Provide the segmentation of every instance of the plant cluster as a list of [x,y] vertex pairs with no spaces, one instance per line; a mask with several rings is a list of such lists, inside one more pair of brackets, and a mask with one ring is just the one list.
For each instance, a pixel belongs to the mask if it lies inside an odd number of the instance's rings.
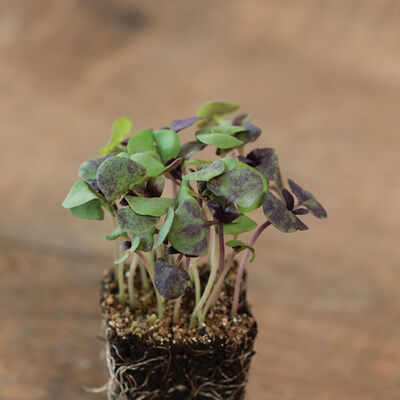
[[[249,114],[241,114],[231,119],[226,118],[240,107],[236,104],[225,102],[209,102],[202,106],[195,117],[172,121],[169,126],[158,130],[146,129],[138,131],[128,138],[132,125],[129,119],[121,118],[114,123],[110,140],[100,151],[100,155],[83,163],[79,169],[80,180],[74,183],[62,205],[78,217],[93,220],[103,220],[104,210],[109,211],[116,229],[104,238],[116,242],[116,279],[119,289],[119,301],[133,306],[137,300],[134,284],[135,272],[139,270],[144,290],[156,290],[159,318],[163,317],[165,300],[174,300],[174,318],[179,315],[180,301],[190,281],[195,289],[195,304],[189,327],[205,322],[208,311],[217,301],[236,256],[243,251],[237,271],[231,311],[233,317],[237,312],[243,273],[247,263],[255,258],[254,244],[263,231],[271,225],[283,232],[289,233],[309,229],[298,217],[310,213],[320,219],[327,217],[326,211],[313,195],[290,179],[284,185],[278,162],[278,157],[273,148],[257,148],[245,155],[244,148],[261,136],[261,129],[251,123]],[[201,288],[197,263],[199,257],[209,255],[209,272],[207,284]],[[203,150],[208,146],[215,146],[217,156],[215,160],[191,159],[194,154]],[[181,131],[192,126],[196,127],[196,140],[182,143]],[[259,225],[247,215],[262,206],[266,219]],[[173,198],[162,197],[167,180],[172,184]],[[239,235],[246,232],[254,232],[249,243],[240,240]],[[131,257],[129,268],[125,263]]]

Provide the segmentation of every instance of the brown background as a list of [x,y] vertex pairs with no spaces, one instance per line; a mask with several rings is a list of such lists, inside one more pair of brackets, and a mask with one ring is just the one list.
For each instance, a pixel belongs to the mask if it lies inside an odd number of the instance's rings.
[[399,249],[400,163],[399,159],[400,93],[400,2],[393,0],[312,0],[292,1],[230,0],[156,0],[152,1],[104,0],[0,0],[0,118],[1,124],[0,191],[1,195],[0,246],[0,398],[6,400],[102,399],[103,395],[87,393],[82,388],[101,386],[106,377],[99,339],[98,281],[102,270],[111,264],[111,246],[101,238],[110,229],[109,225],[75,219],[59,205],[75,179],[78,166],[107,141],[113,120],[121,116],[131,116],[135,128],[160,127],[173,119],[191,116],[203,101],[214,99],[235,101],[254,114],[255,123],[263,127],[262,145],[277,148],[284,173],[315,193],[330,213],[325,223],[307,217],[311,231],[290,235],[268,230],[258,244],[258,258],[250,271],[250,295],[260,329],[248,392],[248,400],[277,399],[330,399],[400,399],[400,254]]

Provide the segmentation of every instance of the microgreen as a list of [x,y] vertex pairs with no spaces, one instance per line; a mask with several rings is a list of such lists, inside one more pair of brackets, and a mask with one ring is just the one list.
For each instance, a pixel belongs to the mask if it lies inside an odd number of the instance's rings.
[[[206,322],[207,312],[218,299],[231,268],[235,266],[234,259],[240,254],[231,309],[232,317],[237,313],[243,274],[247,264],[255,259],[255,242],[269,225],[286,233],[309,229],[299,218],[309,213],[320,219],[327,217],[325,209],[313,195],[290,179],[286,183],[282,180],[278,157],[274,149],[268,147],[251,149],[247,154],[243,150],[261,136],[261,129],[251,123],[249,114],[240,114],[231,119],[227,118],[240,107],[230,102],[209,102],[202,106],[195,117],[173,120],[167,128],[156,130],[148,129],[138,130],[129,137],[132,125],[129,119],[121,118],[114,123],[110,140],[100,151],[101,155],[81,163],[78,174],[81,179],[73,184],[62,205],[78,217],[93,220],[104,219],[104,210],[110,213],[115,229],[103,237],[115,245],[115,262],[117,266],[118,300],[131,306],[135,304],[133,276],[136,266],[140,264],[141,280],[144,291],[152,290],[149,281],[156,292],[159,319],[163,316],[169,301],[174,300],[174,321],[181,303],[175,300],[185,295],[191,277],[197,295],[189,326]],[[200,285],[197,268],[200,256],[209,256],[209,275],[205,287]],[[216,157],[211,160],[193,157],[209,145],[216,146]],[[248,215],[252,211],[261,208],[265,215],[257,222]],[[182,141],[187,133],[181,131],[190,127],[194,130],[196,140]],[[125,281],[126,261],[132,257],[129,279]],[[245,232],[252,236],[248,242],[238,237]],[[172,190],[162,194],[169,184]],[[129,300],[125,300],[128,292]]]
[[105,155],[112,152],[116,150],[118,145],[119,145],[125,136],[129,135],[130,131],[131,131],[132,125],[131,121],[127,118],[120,118],[113,124],[111,137],[109,141],[100,151],[100,155]]

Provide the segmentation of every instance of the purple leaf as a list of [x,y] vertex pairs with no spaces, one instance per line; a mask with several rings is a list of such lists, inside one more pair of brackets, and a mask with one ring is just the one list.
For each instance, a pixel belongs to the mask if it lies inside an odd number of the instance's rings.
[[153,178],[149,179],[146,184],[146,191],[150,198],[151,197],[161,197],[164,187],[165,183],[165,179],[161,174],[160,176]]
[[304,208],[300,208],[296,210],[291,211],[294,213],[292,214],[299,215],[305,215],[309,213],[309,210]]
[[286,189],[282,189],[282,194],[286,203],[286,206],[289,211],[293,210],[294,204],[294,198],[291,193],[287,190]]
[[154,273],[154,283],[156,288],[160,295],[167,299],[175,299],[183,295],[188,284],[190,279],[188,273],[184,270],[174,265],[170,265],[162,259],[158,259],[155,264]]
[[241,132],[235,135],[238,139],[242,140],[245,143],[253,142],[256,141],[261,134],[262,132],[260,128],[250,123],[245,123],[242,128],[246,128],[244,132]]
[[290,233],[299,230],[304,230],[308,228],[290,211],[286,208],[286,204],[280,199],[274,196],[271,192],[267,192],[266,195],[263,206],[264,213],[268,219],[276,228],[282,232]]
[[180,252],[173,247],[171,246],[170,245],[167,249],[166,254],[170,255],[177,254],[181,254]]
[[219,222],[223,215],[223,209],[220,203],[216,200],[211,200],[207,202],[207,205],[210,210],[210,211],[214,218],[216,218]]
[[238,209],[236,207],[232,206],[227,206],[229,207],[226,207],[220,220],[221,222],[226,223],[230,223],[237,219],[240,215],[240,213]]
[[204,117],[192,117],[181,120],[175,120],[170,123],[171,128],[176,132],[187,128],[193,125],[194,123],[203,118]]
[[299,204],[303,205],[309,209],[313,215],[318,218],[322,219],[327,217],[327,213],[323,206],[317,201],[314,195],[304,189],[298,185],[290,179],[287,180],[292,191],[298,199]]
[[232,121],[232,125],[239,126],[241,126],[243,122],[247,117],[248,119],[248,114],[244,113],[236,115]]
[[120,249],[122,251],[128,250],[131,246],[131,241],[125,241],[121,244]]
[[190,158],[193,154],[204,149],[207,145],[198,141],[191,141],[182,145],[179,153],[178,156],[183,158],[186,160]]
[[172,158],[168,160],[166,164],[166,169],[165,167],[164,172],[170,172],[170,173],[175,179],[180,180],[182,179],[182,170],[181,166],[183,159],[181,158]]

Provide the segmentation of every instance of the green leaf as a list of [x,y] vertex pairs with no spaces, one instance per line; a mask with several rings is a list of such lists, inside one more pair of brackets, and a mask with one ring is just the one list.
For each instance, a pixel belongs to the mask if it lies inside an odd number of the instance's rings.
[[307,191],[290,179],[287,180],[292,191],[298,199],[299,203],[303,205],[310,210],[311,213],[318,218],[323,219],[327,217],[327,213],[323,206],[319,203],[312,193]]
[[178,156],[186,160],[190,158],[193,154],[199,151],[202,151],[207,145],[196,140],[197,141],[191,141],[183,144],[180,149]]
[[183,178],[183,180],[196,181],[208,181],[213,178],[223,173],[225,169],[225,165],[223,161],[219,160],[216,160],[210,165],[209,166],[192,173],[187,174]]
[[75,216],[83,219],[94,220],[104,220],[104,212],[101,206],[101,203],[99,199],[93,199],[93,200],[75,207],[70,208],[71,213]]
[[198,135],[207,134],[221,134],[232,135],[246,130],[245,128],[241,126],[227,125],[215,125],[217,126],[212,126],[202,129],[197,132]]
[[157,149],[159,153],[164,164],[171,158],[175,158],[178,156],[180,149],[180,140],[178,134],[172,130],[161,129],[161,130],[154,131],[154,137],[157,144]]
[[114,156],[116,157],[111,157],[102,163],[97,172],[97,183],[107,199],[112,202],[121,195],[127,192],[133,185],[141,180],[146,174],[146,169],[139,164],[127,158]]
[[174,265],[170,265],[165,261],[160,258],[155,262],[154,273],[154,283],[155,287],[162,297],[170,300],[175,299],[183,295],[188,284],[190,279],[189,274],[185,270]]
[[257,228],[257,223],[247,216],[243,214],[231,223],[228,223],[224,224],[224,234],[228,234],[237,235],[242,233],[249,232]]
[[129,159],[130,157],[128,153],[126,152],[121,152],[117,154],[117,157],[121,157]]
[[204,165],[209,165],[213,162],[205,160],[203,160],[193,159],[195,160],[186,161],[184,164],[184,167],[193,166],[194,166],[198,169],[199,169]]
[[262,193],[263,189],[263,183],[259,175],[247,168],[240,168],[231,170],[211,180],[207,184],[207,188],[216,195],[225,198],[228,202],[235,203],[240,207],[248,207],[252,206]]
[[225,165],[227,170],[229,170],[233,169],[237,167],[237,161],[233,158],[229,156],[227,156],[220,159],[220,160],[224,162]]
[[126,118],[120,118],[114,122],[112,129],[112,133],[111,137],[109,141],[100,151],[100,155],[105,155],[114,151],[116,145],[120,144],[124,137],[130,134],[132,126],[130,119]]
[[206,224],[202,216],[202,211],[197,201],[191,197],[183,200],[175,211],[175,216],[170,230],[168,236],[168,240],[174,248],[185,255],[202,256],[207,254],[208,238],[209,228]]
[[250,246],[250,245],[243,242],[239,240],[231,240],[225,243],[229,247],[231,247],[238,253],[243,250],[247,249],[251,250],[252,254],[252,258],[251,258],[250,262],[253,262],[255,258],[255,251],[254,247]]
[[167,211],[169,207],[173,205],[175,199],[165,198],[151,198],[139,197],[127,195],[125,198],[131,207],[137,214],[154,216],[158,217],[164,215]]
[[182,180],[176,197],[177,203],[179,204],[185,200],[186,199],[190,199],[192,198],[190,186],[189,188],[189,181],[186,181]]
[[215,122],[219,119],[235,111],[239,108],[239,105],[233,103],[227,102],[214,101],[212,102],[208,102],[202,105],[198,111],[197,116],[204,118],[200,120],[195,124],[200,128],[205,127]]
[[86,203],[94,199],[97,199],[97,195],[91,190],[87,183],[80,181],[76,181],[73,185],[70,191],[61,205],[65,208],[72,208]]
[[228,135],[224,134],[197,134],[196,136],[199,141],[206,144],[215,146],[222,149],[228,149],[240,146],[244,143],[243,142],[233,136]]
[[119,259],[114,261],[115,264],[120,264],[124,262],[129,256],[132,253],[137,250],[138,247],[140,243],[140,237],[137,237],[131,241],[131,246]]
[[109,241],[115,240],[120,237],[124,235],[125,233],[118,225],[117,227],[112,233],[108,234],[107,234],[103,237],[107,240],[111,240]]
[[134,234],[143,233],[147,232],[155,228],[158,218],[150,216],[144,216],[136,213],[130,208],[123,208],[116,211],[116,218],[121,229],[126,232]]
[[136,162],[146,168],[146,177],[155,177],[161,174],[164,170],[164,166],[161,162],[156,159],[157,155],[154,153],[148,151],[146,152],[142,152],[136,153],[130,156],[130,159]]
[[154,244],[153,249],[154,250],[160,246],[164,241],[168,234],[172,225],[174,218],[174,211],[172,207],[171,206],[168,210],[166,217],[162,226],[159,231],[158,236]]
[[156,148],[154,144],[154,140],[153,131],[150,129],[146,129],[138,132],[133,135],[129,140],[127,146],[127,150],[130,155],[134,154],[138,151],[151,151],[156,152]]
[[296,232],[294,231],[308,229],[293,213],[286,208],[286,204],[276,197],[270,192],[267,192],[264,203],[263,208],[264,213],[268,219],[276,228],[282,232],[289,233]]

